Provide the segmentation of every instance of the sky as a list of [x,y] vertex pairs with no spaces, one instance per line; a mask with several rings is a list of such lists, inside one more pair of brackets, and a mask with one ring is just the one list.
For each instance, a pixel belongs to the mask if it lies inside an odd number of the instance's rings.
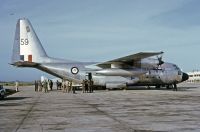
[[12,49],[16,24],[18,19],[25,17],[30,20],[34,28],[48,55],[54,57],[82,61],[90,61],[101,62],[140,52],[151,51],[164,51],[163,60],[166,62],[171,62],[177,64],[183,71],[188,72],[193,70],[200,69],[199,53],[200,45],[200,0],[48,0],[0,0],[0,58],[1,62],[0,69],[0,81],[13,81],[17,80],[24,81],[29,81],[37,79],[44,75],[49,75],[36,69],[24,68],[17,68],[10,65],[11,59]]

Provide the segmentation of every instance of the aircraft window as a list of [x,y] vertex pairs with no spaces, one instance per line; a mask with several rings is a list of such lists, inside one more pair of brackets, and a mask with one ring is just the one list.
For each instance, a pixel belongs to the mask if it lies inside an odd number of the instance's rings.
[[29,32],[30,32],[30,30],[29,26],[26,26],[26,31]]
[[181,75],[181,71],[178,71],[178,75]]
[[173,66],[176,70],[180,70],[179,69],[177,65],[173,65]]

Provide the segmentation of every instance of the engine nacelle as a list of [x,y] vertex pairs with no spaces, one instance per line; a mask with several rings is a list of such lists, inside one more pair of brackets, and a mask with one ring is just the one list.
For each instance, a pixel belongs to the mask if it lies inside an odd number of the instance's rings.
[[121,69],[115,68],[111,68],[109,69],[105,69],[97,71],[96,72],[97,75],[110,76],[137,76],[145,73],[147,72],[140,69]]
[[146,58],[148,59],[143,59],[141,62],[141,67],[144,68],[149,68],[147,69],[151,68],[155,68],[159,66],[157,65],[162,65],[164,63],[161,59],[160,62],[158,59],[150,58]]

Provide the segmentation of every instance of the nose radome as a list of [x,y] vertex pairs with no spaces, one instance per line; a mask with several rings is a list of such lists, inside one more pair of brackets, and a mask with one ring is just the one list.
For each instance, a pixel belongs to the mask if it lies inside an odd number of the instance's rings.
[[183,73],[182,78],[182,82],[188,80],[189,79],[189,75],[185,73]]

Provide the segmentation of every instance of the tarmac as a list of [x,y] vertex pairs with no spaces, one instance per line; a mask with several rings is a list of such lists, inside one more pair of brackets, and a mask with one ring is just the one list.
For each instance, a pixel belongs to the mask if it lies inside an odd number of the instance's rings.
[[200,84],[188,84],[184,83],[179,85],[179,91],[165,90],[164,89],[158,90],[154,89],[148,90],[144,89],[140,90],[125,90],[127,91],[120,90],[106,91],[102,90],[91,93],[83,93],[77,90],[77,94],[70,94],[55,90],[47,93],[34,91],[34,86],[24,87],[19,88],[20,92],[9,96],[5,99],[0,101],[0,132],[150,132],[163,132],[167,131],[178,132],[200,132]]

